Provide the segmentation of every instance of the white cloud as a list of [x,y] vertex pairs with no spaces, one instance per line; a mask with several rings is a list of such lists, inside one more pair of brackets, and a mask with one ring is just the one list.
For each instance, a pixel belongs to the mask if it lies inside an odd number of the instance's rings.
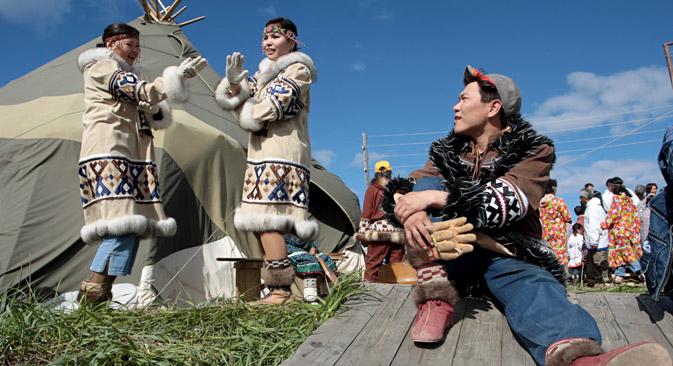
[[353,63],[351,67],[353,70],[358,71],[365,71],[366,69],[366,65],[364,62],[358,61],[354,63]]
[[336,152],[335,154],[332,150],[315,150],[311,152],[313,158],[314,158],[319,162],[326,168],[330,167],[331,163],[336,156]]
[[259,12],[265,15],[270,18],[275,18],[277,13],[275,8],[271,5],[270,5],[266,7],[258,8],[258,12]]
[[[594,162],[589,166],[581,165],[565,165],[559,168],[554,168],[551,173],[551,178],[558,180],[558,194],[574,197],[578,195],[581,188],[583,188],[585,183],[593,183],[596,189],[602,192],[605,188],[605,182],[608,178],[619,177],[623,179],[626,187],[634,189],[635,185],[640,184],[644,185],[650,182],[662,182],[663,179],[656,161],[646,160],[626,159],[628,160],[601,160]],[[562,165],[563,161],[569,159],[569,157],[560,157],[557,162],[556,166]]]
[[381,20],[389,20],[393,18],[394,17],[393,12],[386,8],[381,8],[376,11],[376,13],[375,18]]
[[[566,77],[570,90],[567,94],[552,97],[543,102],[528,118],[542,131],[588,127],[598,125],[608,121],[613,122],[649,118],[663,114],[667,109],[653,109],[669,105],[673,102],[673,97],[667,69],[659,66],[650,66],[632,70],[626,71],[604,76],[586,72],[573,72]],[[621,114],[616,114],[620,112],[644,110],[653,108],[648,112]]]
[[[368,159],[370,170],[371,175],[374,168],[375,163],[381,160],[388,160],[388,154],[372,152],[368,152]],[[364,167],[364,153],[357,153],[354,157],[349,166],[353,166]]]
[[63,21],[65,15],[71,11],[70,4],[71,0],[23,0],[19,1],[13,0],[4,0],[0,2],[0,17],[10,22],[32,28],[38,35],[43,36],[47,35],[55,26]]

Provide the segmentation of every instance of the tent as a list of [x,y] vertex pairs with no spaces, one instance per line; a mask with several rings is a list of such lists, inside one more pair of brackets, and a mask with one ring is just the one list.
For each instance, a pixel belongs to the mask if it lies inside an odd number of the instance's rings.
[[[76,290],[89,273],[88,268],[97,249],[82,242],[78,233],[84,222],[80,201],[76,171],[83,127],[81,119],[84,108],[82,75],[75,63],[79,54],[99,42],[98,37],[0,88],[0,197],[2,204],[0,225],[0,291],[15,286],[60,292]],[[178,231],[175,237],[143,240],[131,276],[122,278],[124,282],[141,283],[140,287],[166,298],[182,297],[197,300],[232,294],[231,264],[214,261],[217,256],[244,257],[261,257],[261,247],[253,235],[237,231],[233,224],[233,210],[240,203],[248,134],[238,126],[236,116],[218,107],[213,98],[214,89],[221,77],[209,66],[190,82],[191,98],[185,103],[173,106],[173,123],[167,130],[155,132],[155,143],[166,214],[178,221]],[[338,177],[329,172],[314,160],[311,172],[310,212],[320,223],[320,235],[315,244],[324,252],[343,251],[352,246],[360,211],[358,199]],[[185,58],[200,55],[170,15],[158,22],[166,12],[156,12],[141,1],[148,11],[145,16],[128,23],[140,30],[143,55],[140,72],[143,79],[153,79],[161,74],[165,67],[178,64]]]

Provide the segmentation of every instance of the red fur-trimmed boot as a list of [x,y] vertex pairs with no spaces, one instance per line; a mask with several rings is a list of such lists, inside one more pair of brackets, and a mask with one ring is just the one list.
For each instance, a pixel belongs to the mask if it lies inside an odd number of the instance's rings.
[[452,281],[449,281],[442,264],[433,261],[424,249],[408,247],[408,253],[409,262],[417,271],[418,284],[414,290],[414,299],[417,305],[417,312],[414,325],[411,331],[411,337],[414,342],[421,343],[433,343],[442,341],[445,336],[446,330],[452,326],[454,321],[454,306],[459,297],[458,293]]
[[673,362],[667,350],[660,345],[654,342],[642,342],[617,348],[610,351],[606,352],[593,340],[585,338],[569,338],[555,342],[548,347],[545,356],[545,366],[633,366],[637,365],[660,366],[672,366]]
[[266,263],[266,271],[264,277],[265,286],[271,291],[266,296],[261,299],[247,304],[252,306],[263,305],[284,305],[293,302],[295,298],[292,292],[291,287],[295,277],[295,271],[289,259],[285,258],[286,259],[271,260]]

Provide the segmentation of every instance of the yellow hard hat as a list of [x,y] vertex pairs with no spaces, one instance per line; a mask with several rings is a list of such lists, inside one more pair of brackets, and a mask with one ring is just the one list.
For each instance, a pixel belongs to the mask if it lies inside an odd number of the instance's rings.
[[383,172],[392,171],[390,164],[388,161],[380,161],[375,164],[375,171],[378,172]]

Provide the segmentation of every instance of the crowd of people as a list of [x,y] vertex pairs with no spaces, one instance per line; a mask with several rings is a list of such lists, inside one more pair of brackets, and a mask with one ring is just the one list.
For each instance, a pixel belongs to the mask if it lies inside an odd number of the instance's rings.
[[571,280],[575,283],[582,281],[587,286],[623,284],[629,272],[634,281],[645,283],[645,279],[640,262],[643,252],[643,248],[647,248],[650,213],[647,204],[656,194],[658,188],[655,183],[650,183],[645,186],[638,184],[634,190],[625,187],[622,178],[614,177],[606,180],[606,189],[602,193],[595,189],[593,183],[587,183],[579,192],[580,205],[573,207],[578,220],[573,223],[567,204],[562,198],[556,197],[557,181],[550,178],[545,190],[545,195],[540,201],[540,219],[543,231],[543,237],[549,244],[560,262],[566,267]]

